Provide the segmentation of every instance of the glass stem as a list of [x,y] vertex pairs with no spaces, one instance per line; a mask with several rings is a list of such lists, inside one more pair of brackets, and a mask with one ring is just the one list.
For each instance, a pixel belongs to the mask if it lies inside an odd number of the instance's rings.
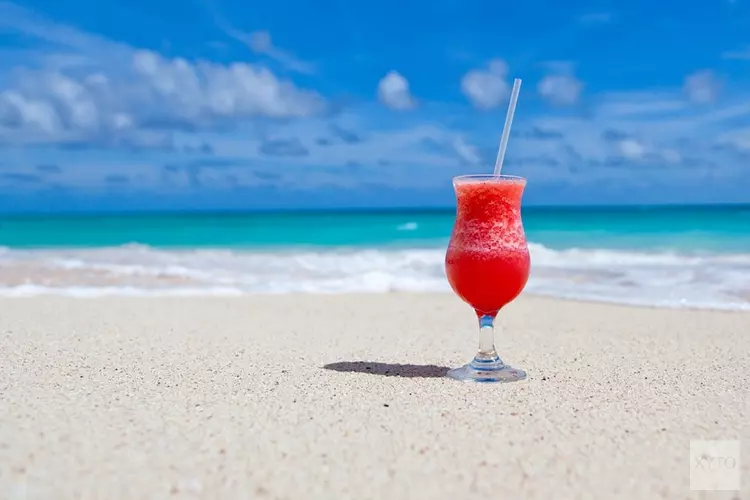
[[495,316],[487,315],[479,316],[479,351],[472,362],[477,368],[486,367],[491,364],[495,370],[498,365],[503,364],[496,351],[494,343],[494,326]]

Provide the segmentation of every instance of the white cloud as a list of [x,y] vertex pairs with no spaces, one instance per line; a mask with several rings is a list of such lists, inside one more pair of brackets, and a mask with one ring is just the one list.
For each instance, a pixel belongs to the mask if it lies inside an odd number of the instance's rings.
[[456,137],[453,142],[453,147],[456,153],[464,160],[468,163],[473,165],[480,164],[482,160],[477,148],[477,147],[467,142],[465,138],[461,137]]
[[344,166],[350,159],[365,165],[374,164],[379,158],[399,167],[398,171],[408,177],[409,175],[408,167],[441,168],[456,168],[464,164],[475,165],[481,163],[481,156],[477,147],[459,132],[438,126],[421,124],[413,126],[372,131],[367,134],[367,140],[357,144],[344,144],[317,149],[311,156],[311,160],[321,164]]
[[721,146],[728,146],[739,151],[743,151],[750,152],[750,128],[742,128],[723,133],[717,139],[717,144]]
[[739,50],[725,51],[722,55],[722,59],[735,60],[750,60],[750,46],[748,46]]
[[311,74],[315,72],[315,66],[311,63],[302,60],[289,51],[281,48],[275,45],[270,33],[266,30],[262,30],[251,32],[247,32],[240,30],[233,26],[219,10],[215,3],[209,2],[201,2],[206,9],[216,25],[227,36],[241,43],[251,50],[253,53],[266,56],[274,60],[288,70],[300,73]]
[[170,115],[197,122],[208,121],[215,117],[245,117],[257,115],[277,117],[306,116],[318,111],[321,101],[317,94],[299,89],[289,82],[281,80],[266,68],[253,66],[245,63],[234,63],[228,66],[207,62],[192,63],[181,58],[167,59],[151,51],[137,51],[132,58],[136,73],[143,77],[142,84],[146,85],[158,102],[167,108]]
[[613,118],[632,118],[677,113],[688,108],[688,105],[681,96],[665,92],[661,93],[651,92],[626,92],[616,93],[606,93],[598,95],[598,113]]
[[[48,141],[179,149],[188,142],[194,150],[207,143],[218,170],[207,166],[206,175],[224,181],[260,165],[303,185],[311,179],[300,173],[311,172],[327,182],[357,182],[374,179],[396,186],[445,183],[446,173],[472,171],[466,165],[483,165],[490,170],[496,149],[495,132],[474,136],[441,126],[425,124],[419,113],[402,114],[389,128],[387,121],[367,122],[367,116],[348,109],[336,115],[335,122],[352,138],[331,135],[331,117],[315,115],[324,103],[319,94],[299,88],[265,68],[243,62],[224,64],[167,57],[44,21],[0,0],[0,34],[17,33],[61,52],[23,53],[27,60],[0,74],[0,140],[19,144]],[[688,77],[684,89],[590,95],[585,117],[547,110],[544,114],[517,116],[513,131],[536,131],[514,136],[508,151],[508,172],[535,178],[535,182],[593,183],[615,179],[630,182],[669,182],[674,176],[700,181],[708,175],[730,176],[747,165],[750,143],[748,130],[731,130],[750,116],[750,100],[707,108],[692,106],[681,92],[693,93],[693,102],[707,102],[718,88],[711,72]],[[481,110],[504,104],[509,90],[506,64],[496,59],[484,68],[470,70],[461,81],[461,91]],[[386,104],[401,110],[416,106],[406,78],[393,71],[378,84],[378,96]],[[537,90],[546,98],[562,104],[580,100],[580,81],[567,86],[549,80]],[[74,162],[87,159],[86,170],[101,162],[98,154],[70,149],[58,153]],[[555,63],[546,65],[547,77],[574,76],[569,64]],[[259,54],[273,47],[270,36],[256,33],[252,45]],[[263,152],[263,138],[276,140],[276,157]],[[20,151],[19,155],[50,154],[35,148],[8,148]],[[262,120],[262,132],[253,117],[295,117],[295,120]],[[234,158],[246,163],[220,172]],[[280,158],[281,139],[293,140]],[[235,132],[227,135],[222,126],[237,125]],[[69,185],[83,186],[86,182],[72,178]],[[471,117],[457,116],[456,124]],[[15,158],[4,158],[7,164],[15,163]]]
[[[0,32],[19,33],[38,40],[44,41],[56,46],[59,50],[55,51],[51,54],[44,54],[37,57],[47,63],[52,59],[61,62],[63,66],[69,65],[82,66],[88,64],[91,59],[101,59],[105,58],[114,61],[128,54],[132,49],[128,46],[97,35],[83,32],[74,28],[51,21],[39,16],[28,10],[12,3],[0,0]],[[37,54],[29,53],[30,58]]]
[[259,31],[248,34],[248,46],[254,51],[262,54],[271,53],[277,50],[274,46],[272,42],[270,33],[267,31]]
[[619,150],[622,155],[627,158],[632,159],[639,159],[645,154],[645,149],[643,145],[638,141],[633,139],[626,139],[619,142]]
[[[482,164],[482,152],[471,139],[461,131],[433,124],[426,124],[415,114],[402,115],[389,126],[385,126],[380,120],[373,122],[365,116],[346,110],[332,121],[326,116],[305,117],[293,120],[268,123],[261,138],[248,127],[243,128],[239,134],[228,135],[219,133],[203,134],[202,138],[213,146],[213,158],[228,158],[239,159],[282,170],[291,170],[296,175],[321,167],[325,170],[340,171],[345,176],[353,164],[361,166],[363,175],[370,171],[380,177],[387,176],[382,181],[394,185],[401,183],[408,185],[423,181],[414,178],[422,171],[431,173],[424,182],[431,183],[441,179],[440,172],[466,172],[469,166]],[[264,154],[263,143],[269,139],[276,143],[278,139],[292,140],[307,149],[309,154],[280,156]],[[346,136],[357,137],[357,140],[341,140]]]
[[671,164],[677,164],[681,162],[683,158],[681,154],[677,151],[673,149],[665,149],[661,154],[661,155],[665,161]]
[[619,180],[626,183],[642,182],[652,186],[654,182],[667,183],[677,180],[698,185],[708,178],[742,178],[750,149],[749,131],[736,128],[740,117],[750,117],[750,107],[741,100],[715,108],[689,107],[683,98],[680,106],[681,89],[676,88],[669,91],[601,94],[594,100],[585,117],[547,115],[523,120],[513,127],[520,132],[531,130],[545,130],[546,134],[520,133],[512,140],[508,158],[512,173],[547,181],[574,184]]
[[[258,116],[273,117],[308,116],[321,110],[325,103],[316,92],[300,89],[291,82],[278,77],[268,69],[242,62],[221,64],[205,61],[191,61],[180,58],[170,59],[150,50],[139,50],[36,17],[20,7],[0,1],[0,31],[18,33],[53,44],[61,52],[78,56],[73,66],[38,67],[48,58],[28,60],[28,67],[14,67],[4,80],[9,83],[0,90],[0,138],[23,142],[89,141],[101,143],[165,144],[165,132],[180,128],[209,129],[219,125],[225,126]],[[135,135],[144,135],[144,141],[139,140]]]
[[509,94],[509,86],[506,80],[508,69],[507,64],[503,61],[499,59],[493,59],[488,65],[487,69],[475,69],[468,72],[464,75],[461,81],[461,89],[463,93],[471,102],[476,107],[480,109],[490,109],[498,106]]
[[380,101],[391,109],[402,110],[410,109],[415,107],[416,103],[410,91],[408,80],[399,73],[395,71],[391,71],[381,79],[378,84],[377,94]]
[[258,31],[250,33],[246,33],[230,28],[224,30],[229,36],[245,44],[255,53],[261,55],[265,55],[278,62],[287,69],[301,73],[307,74],[311,74],[315,72],[315,68],[313,64],[301,60],[293,54],[274,45],[272,38],[268,31]]
[[720,82],[712,70],[700,70],[686,77],[684,83],[684,90],[689,100],[699,104],[714,102],[718,95],[720,88]]
[[47,102],[27,98],[15,91],[5,91],[0,94],[0,127],[5,126],[21,126],[28,125],[33,127],[44,133],[54,133],[59,127],[59,122],[57,114],[54,108]]
[[572,105],[577,103],[581,92],[583,88],[583,83],[571,74],[552,74],[544,77],[539,83],[537,89],[541,96],[553,104],[558,105]]

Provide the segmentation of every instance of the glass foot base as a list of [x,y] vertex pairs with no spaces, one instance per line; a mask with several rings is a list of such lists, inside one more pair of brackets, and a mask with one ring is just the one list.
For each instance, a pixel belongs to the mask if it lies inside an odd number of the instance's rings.
[[523,370],[517,369],[504,364],[502,361],[494,362],[478,362],[476,359],[471,362],[461,367],[449,370],[447,376],[457,380],[469,382],[510,382],[519,381],[525,379],[527,375]]

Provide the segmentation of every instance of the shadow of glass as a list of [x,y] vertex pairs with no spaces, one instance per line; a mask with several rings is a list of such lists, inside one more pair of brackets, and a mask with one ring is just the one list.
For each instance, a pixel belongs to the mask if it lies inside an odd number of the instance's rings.
[[322,367],[325,369],[340,372],[362,373],[390,377],[419,378],[437,378],[444,377],[449,369],[448,367],[432,365],[396,364],[374,362],[362,361],[350,361],[348,362],[339,362],[327,364]]

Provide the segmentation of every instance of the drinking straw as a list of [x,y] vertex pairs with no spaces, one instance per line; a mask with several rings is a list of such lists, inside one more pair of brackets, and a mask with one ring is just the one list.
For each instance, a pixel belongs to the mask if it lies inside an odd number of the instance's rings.
[[513,118],[520,90],[521,83],[521,79],[515,78],[511,94],[509,106],[507,113],[498,153],[494,170],[494,175],[500,175],[510,133]]

